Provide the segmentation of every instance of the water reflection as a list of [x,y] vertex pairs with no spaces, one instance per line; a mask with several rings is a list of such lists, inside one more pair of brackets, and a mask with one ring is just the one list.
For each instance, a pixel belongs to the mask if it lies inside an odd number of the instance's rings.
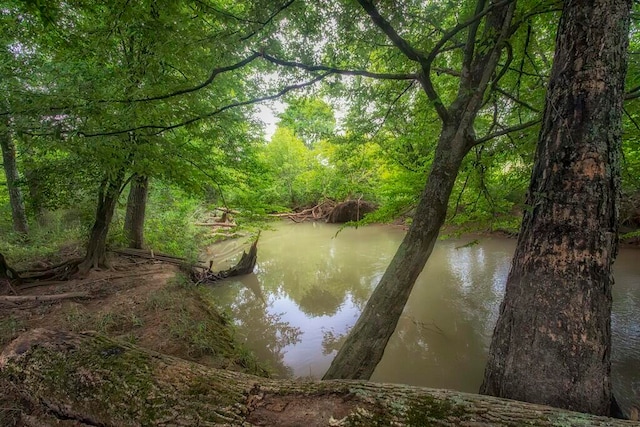
[[[372,226],[356,229],[346,229],[337,234],[339,227],[325,224],[282,224],[274,231],[264,232],[259,246],[258,263],[255,274],[218,285],[215,292],[218,303],[229,311],[238,324],[239,331],[259,358],[268,362],[279,376],[310,377],[318,378],[323,375],[383,273],[404,234],[401,230],[383,226]],[[466,240],[439,242],[416,284],[383,357],[371,380],[438,387],[477,392],[482,378],[488,347],[502,297],[515,243],[511,240],[484,238],[473,246],[465,247]],[[616,284],[614,288],[613,343],[613,378],[615,391],[624,408],[640,397],[640,326],[636,320],[640,311],[640,265],[637,250],[622,250],[616,265]],[[223,250],[227,253],[234,244],[227,243]]]

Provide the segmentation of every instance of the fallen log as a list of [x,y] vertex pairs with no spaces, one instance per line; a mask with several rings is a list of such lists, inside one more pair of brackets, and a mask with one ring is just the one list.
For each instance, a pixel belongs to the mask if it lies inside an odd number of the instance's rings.
[[210,222],[212,223],[206,222],[197,222],[193,225],[200,226],[223,227],[226,227],[230,228],[238,226],[237,225],[236,223],[230,222],[232,223],[226,222]]
[[[141,249],[125,248],[114,250],[115,253],[147,259],[154,260],[176,265],[181,266],[181,267],[188,263],[186,259],[184,258],[162,253],[156,253],[152,251]],[[197,267],[206,268],[205,264],[198,263],[193,266]]]
[[[385,426],[396,425],[419,426],[517,426],[524,425],[547,426],[639,426],[637,422],[618,420],[492,397],[444,390],[357,381],[321,381],[305,382],[286,380],[274,380],[213,368],[157,353],[91,333],[73,333],[36,329],[23,334],[7,346],[0,356],[0,379],[10,382],[35,410],[62,420],[77,421],[80,425],[119,426],[214,426],[218,425],[269,426]],[[33,413],[25,413],[25,417],[34,417]]]
[[70,293],[39,295],[8,296],[0,296],[0,301],[13,302],[38,301],[52,301],[64,299],[77,298],[84,298],[89,297],[89,292],[70,292]]

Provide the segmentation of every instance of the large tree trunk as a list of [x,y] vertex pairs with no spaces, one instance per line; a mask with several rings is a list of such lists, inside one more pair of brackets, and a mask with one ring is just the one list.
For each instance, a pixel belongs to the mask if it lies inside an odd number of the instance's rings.
[[597,414],[609,415],[611,399],[610,366],[611,334],[610,330],[612,273],[611,268],[617,252],[617,239],[621,118],[630,7],[631,2],[624,0],[598,0],[590,2],[566,1],[556,42],[556,52],[548,91],[543,123],[523,223],[507,284],[506,293],[494,333],[482,388],[483,393]]
[[[359,319],[322,379],[369,379],[383,355],[387,343],[393,333],[416,280],[430,256],[446,216],[448,201],[463,158],[475,144],[473,124],[483,101],[484,95],[490,80],[494,74],[504,41],[511,31],[510,24],[516,2],[511,2],[487,14],[483,36],[476,37],[477,27],[469,32],[466,54],[457,97],[446,112],[439,110],[443,124],[431,170],[424,190],[419,200],[414,220],[387,270],[369,300]],[[429,81],[425,78],[421,82],[430,98]],[[486,6],[484,0],[479,0],[477,13],[481,12]],[[371,7],[371,2],[358,0],[368,11]],[[481,49],[475,49],[480,39],[485,46]],[[376,12],[368,12],[376,22]]]
[[33,413],[22,416],[33,425],[53,425],[57,420],[95,426],[148,426],[155,425],[178,426],[251,425],[270,426],[382,426],[397,425],[420,426],[511,426],[518,425],[559,426],[574,425],[607,426],[638,425],[630,422],[569,412],[542,406],[459,392],[395,385],[348,381],[306,382],[268,379],[212,368],[156,353],[90,333],[76,334],[36,329],[22,335],[8,346],[0,356],[0,379],[9,382],[14,389],[30,402]]
[[0,132],[0,147],[2,151],[3,162],[6,179],[6,184],[8,189],[12,214],[14,230],[19,233],[28,234],[28,225],[23,198],[21,190],[19,186],[19,175],[17,167],[15,146],[11,138],[11,134],[5,120],[5,123]]
[[121,187],[124,180],[124,170],[120,170],[115,177],[105,179],[102,183],[99,191],[95,222],[92,228],[87,247],[87,251],[84,260],[78,267],[80,274],[86,274],[91,268],[97,268],[108,267],[106,252],[106,240],[111,222],[120,193]]
[[142,249],[144,242],[144,227],[148,190],[148,176],[141,176],[136,174],[131,180],[124,226],[124,231],[127,238],[129,247],[137,249]]

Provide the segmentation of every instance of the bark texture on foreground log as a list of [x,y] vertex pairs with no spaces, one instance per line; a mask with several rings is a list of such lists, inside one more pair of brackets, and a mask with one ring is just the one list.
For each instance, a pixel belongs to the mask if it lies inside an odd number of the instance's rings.
[[12,382],[29,401],[61,419],[78,421],[82,425],[118,426],[187,425],[210,426],[218,425],[303,426],[371,426],[376,425],[437,426],[572,426],[576,425],[605,426],[640,425],[636,423],[565,411],[537,405],[472,394],[407,386],[348,381],[301,382],[282,380],[273,380],[212,368],[156,353],[90,333],[78,334],[36,329],[22,335],[10,344],[0,356],[0,376]]

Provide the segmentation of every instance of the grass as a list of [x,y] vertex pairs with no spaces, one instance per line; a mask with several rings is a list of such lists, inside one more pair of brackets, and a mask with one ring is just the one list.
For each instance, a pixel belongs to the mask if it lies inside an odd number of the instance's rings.
[[0,242],[0,253],[3,253],[11,266],[19,266],[35,260],[50,260],[54,262],[61,261],[70,254],[76,254],[82,251],[82,244],[88,233],[88,224],[83,222],[80,215],[76,216],[75,211],[67,210],[62,210],[47,214],[40,223],[31,223],[28,237],[15,232],[4,223],[0,230],[4,238]]
[[13,316],[4,319],[0,319],[0,348],[6,345],[18,335],[24,328],[24,323],[19,319]]
[[[139,304],[124,305],[117,309],[106,307],[100,311],[90,311],[79,305],[70,306],[64,315],[65,328],[75,332],[92,330],[136,344],[146,345],[160,352],[169,348],[173,355],[204,363],[211,366],[239,370],[257,375],[268,376],[267,370],[261,366],[251,352],[236,341],[233,326],[227,315],[222,314],[210,303],[209,290],[203,287],[195,287],[184,275],[179,273],[162,288],[152,293]],[[15,325],[14,329],[18,329],[20,325]]]
[[68,329],[75,332],[90,330],[94,330],[104,334],[110,335],[118,333],[130,332],[132,329],[144,327],[144,320],[136,313],[132,311],[119,313],[112,312],[96,313],[89,313],[86,309],[75,306],[68,310],[65,316]]

